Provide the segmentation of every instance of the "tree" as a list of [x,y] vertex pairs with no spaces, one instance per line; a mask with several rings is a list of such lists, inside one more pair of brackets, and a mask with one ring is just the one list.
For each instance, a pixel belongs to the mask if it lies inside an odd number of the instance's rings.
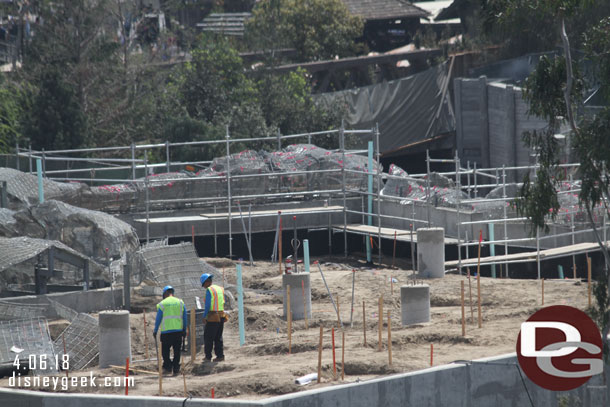
[[[546,218],[556,219],[559,207],[557,192],[561,178],[558,163],[559,146],[555,135],[561,123],[566,122],[570,129],[569,135],[580,165],[578,172],[581,180],[580,204],[586,212],[588,220],[607,263],[610,263],[610,256],[599,235],[594,217],[594,211],[601,211],[610,216],[608,201],[610,197],[610,107],[606,106],[595,118],[575,114],[583,98],[584,82],[572,57],[572,49],[566,23],[568,19],[584,13],[591,13],[590,7],[606,7],[604,2],[569,0],[537,0],[526,2],[504,0],[498,19],[509,18],[515,12],[524,12],[521,7],[553,15],[557,33],[563,44],[563,56],[552,58],[543,58],[525,83],[524,96],[530,105],[530,112],[547,120],[548,126],[544,130],[524,135],[525,141],[538,152],[538,168],[534,180],[526,178],[521,192],[522,196],[517,209],[531,220],[535,228],[544,228]],[[610,97],[610,19],[604,18],[592,26],[579,40],[584,46],[586,55],[598,73],[597,77],[601,92]],[[593,313],[602,329],[604,341],[604,355],[608,357],[608,346],[606,339],[609,331],[608,272],[601,274],[596,287],[597,308]]]
[[22,136],[22,132],[20,120],[22,112],[19,101],[22,96],[22,92],[16,84],[5,82],[0,75],[0,153],[8,153],[12,147]]
[[358,49],[355,40],[362,36],[363,30],[363,22],[361,18],[351,15],[341,0],[264,0],[257,3],[253,10],[253,16],[246,25],[246,35],[250,40],[252,48],[266,50],[284,47],[297,49],[297,61],[309,61],[330,59],[354,55]]

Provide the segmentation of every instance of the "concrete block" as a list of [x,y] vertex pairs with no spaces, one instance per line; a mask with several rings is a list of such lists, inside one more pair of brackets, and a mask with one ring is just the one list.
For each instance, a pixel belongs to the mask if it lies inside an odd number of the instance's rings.
[[440,278],[444,277],[444,264],[445,260],[444,237],[444,228],[419,228],[417,231],[418,253],[418,273],[421,278]]
[[104,369],[110,365],[124,365],[127,357],[131,358],[130,326],[129,315],[129,311],[105,311],[99,313],[99,366]]
[[[306,307],[307,317],[311,319],[311,298],[310,273],[299,273],[297,274],[283,274],[282,277],[283,299],[283,316],[285,320],[287,317],[287,286],[290,285],[291,291],[290,306],[293,320],[299,320],[304,319],[305,313],[304,307]],[[304,285],[305,302],[303,298],[303,283]]]
[[420,323],[430,322],[430,294],[429,285],[425,284],[420,285],[408,286],[401,286],[401,301],[402,323],[403,326]]

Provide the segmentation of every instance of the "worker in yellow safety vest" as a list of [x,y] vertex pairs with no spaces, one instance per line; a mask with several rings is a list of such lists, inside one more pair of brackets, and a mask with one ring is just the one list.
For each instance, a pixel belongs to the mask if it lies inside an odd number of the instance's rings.
[[[163,292],[163,300],[157,306],[157,313],[155,325],[153,332],[155,339],[160,326],[161,330],[160,338],[162,346],[163,367],[164,373],[172,373],[176,376],[180,370],[181,346],[182,338],[186,336],[187,316],[186,308],[184,303],[181,299],[174,297],[174,288],[169,285],[164,287]],[[170,349],[173,348],[174,360],[170,360]]]
[[224,306],[225,300],[223,287],[212,284],[212,275],[207,273],[203,273],[200,278],[202,286],[206,290],[204,314],[203,315],[205,325],[204,332],[204,349],[205,357],[204,362],[208,362],[212,361],[212,350],[214,350],[216,357],[213,362],[220,362],[225,360],[223,349],[223,327],[228,318],[224,311]]

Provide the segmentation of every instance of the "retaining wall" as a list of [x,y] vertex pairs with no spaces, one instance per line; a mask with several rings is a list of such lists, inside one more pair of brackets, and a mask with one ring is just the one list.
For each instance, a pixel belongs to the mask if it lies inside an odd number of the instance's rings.
[[584,385],[569,392],[552,392],[539,387],[520,375],[514,354],[473,361],[448,365],[356,383],[346,384],[253,401],[239,400],[186,399],[182,398],[119,396],[31,392],[22,390],[0,389],[0,405],[38,407],[74,407],[84,405],[91,407],[162,407],[246,406],[293,407],[332,406],[341,407],[395,407],[400,406],[429,407],[487,407],[491,406],[500,407],[528,406],[545,407],[573,406],[592,407],[605,406],[610,398],[610,393],[602,381],[602,375],[597,375]]

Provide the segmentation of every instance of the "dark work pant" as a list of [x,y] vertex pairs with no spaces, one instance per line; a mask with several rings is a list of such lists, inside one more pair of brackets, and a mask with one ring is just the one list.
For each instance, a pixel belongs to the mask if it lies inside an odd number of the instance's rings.
[[[175,373],[179,372],[180,368],[181,351],[182,337],[182,332],[172,332],[168,333],[163,333],[160,335],[162,346],[163,368],[169,371],[173,370],[174,374]],[[173,362],[170,359],[170,348],[173,348],[174,357]]]
[[212,350],[214,347],[214,351],[217,357],[220,358],[224,357],[223,348],[223,338],[222,340],[224,322],[206,322],[204,330],[204,350],[205,356],[208,360],[212,358]]

